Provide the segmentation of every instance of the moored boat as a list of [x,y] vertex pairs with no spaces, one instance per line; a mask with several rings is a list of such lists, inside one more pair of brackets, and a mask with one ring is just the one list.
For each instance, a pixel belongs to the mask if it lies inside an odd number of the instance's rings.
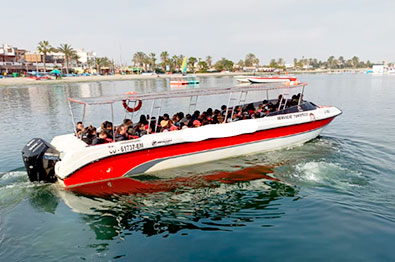
[[261,76],[259,77],[250,77],[246,79],[249,81],[249,82],[254,84],[259,83],[274,83],[287,82],[296,81],[297,79],[296,77],[292,76]]
[[[69,103],[77,103],[83,105],[84,117],[87,106],[110,104],[112,109],[114,104],[122,103],[127,110],[134,113],[147,101],[151,101],[153,105],[159,101],[178,98],[190,98],[189,111],[195,111],[198,97],[218,95],[228,96],[228,101],[224,113],[225,121],[219,124],[211,124],[193,128],[189,128],[167,132],[150,133],[134,139],[91,146],[85,143],[73,133],[54,137],[50,143],[38,138],[33,139],[27,143],[22,152],[24,163],[31,181],[57,182],[64,187],[69,188],[125,177],[132,179],[143,173],[153,173],[161,170],[196,164],[281,148],[303,143],[317,137],[322,131],[341,111],[335,107],[321,107],[303,99],[303,95],[306,84],[301,83],[293,86],[265,85],[241,86],[226,88],[175,90],[159,93],[136,94],[132,93],[114,97],[69,99]],[[235,121],[236,108],[250,108],[261,108],[261,111],[253,112],[254,118]],[[283,95],[278,99],[270,99],[269,94],[281,91]],[[297,92],[297,88],[301,91],[298,96],[294,95],[291,100],[291,92]],[[248,93],[252,95],[252,101],[246,101]],[[137,105],[133,108],[128,107],[130,103]],[[273,105],[271,110],[263,105]],[[153,115],[153,106],[149,116]],[[150,122],[154,121],[151,117]]]

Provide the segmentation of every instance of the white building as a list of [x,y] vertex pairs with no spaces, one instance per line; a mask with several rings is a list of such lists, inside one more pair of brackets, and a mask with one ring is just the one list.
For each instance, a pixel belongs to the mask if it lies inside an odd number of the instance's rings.
[[96,53],[92,51],[88,52],[85,52],[83,48],[79,48],[81,49],[76,49],[76,52],[79,58],[78,60],[83,64],[86,64],[88,60],[94,59],[96,57]]

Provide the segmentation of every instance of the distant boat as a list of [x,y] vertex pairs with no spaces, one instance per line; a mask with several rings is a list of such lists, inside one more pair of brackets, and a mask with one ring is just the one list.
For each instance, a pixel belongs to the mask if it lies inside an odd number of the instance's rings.
[[236,82],[243,83],[250,83],[248,79],[248,78],[252,78],[257,76],[248,76],[240,75],[238,76],[234,76],[234,78],[238,81]]
[[395,75],[395,67],[390,67],[392,68],[388,68],[387,73],[391,75]]
[[172,86],[176,86],[193,85],[199,85],[199,80],[197,80],[195,76],[176,76],[170,78],[170,85]]
[[190,85],[194,86],[199,85],[199,80],[197,80],[195,76],[186,76],[187,70],[187,57],[184,57],[183,62],[181,67],[182,75],[180,76],[174,76],[170,78],[170,86],[183,86]]
[[263,77],[251,77],[246,79],[251,83],[268,83],[285,82],[296,81],[297,79],[296,77],[292,76],[267,76]]

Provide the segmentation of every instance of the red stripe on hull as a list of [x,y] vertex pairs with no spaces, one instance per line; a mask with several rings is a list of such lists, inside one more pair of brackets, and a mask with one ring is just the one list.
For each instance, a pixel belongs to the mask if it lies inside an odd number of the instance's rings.
[[142,164],[153,160],[179,156],[208,150],[225,148],[231,146],[235,146],[253,142],[258,142],[264,140],[288,136],[310,131],[325,126],[331,122],[335,117],[327,119],[301,124],[276,128],[257,132],[251,134],[247,134],[231,137],[212,139],[196,142],[192,142],[172,145],[138,151],[130,153],[112,156],[89,164],[78,170],[63,181],[66,187],[69,186],[109,179],[114,178],[121,177],[132,169]]

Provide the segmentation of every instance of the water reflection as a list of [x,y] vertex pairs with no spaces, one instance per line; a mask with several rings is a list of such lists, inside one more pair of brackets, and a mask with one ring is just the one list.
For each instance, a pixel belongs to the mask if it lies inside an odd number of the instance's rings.
[[232,172],[219,172],[202,176],[177,178],[170,180],[160,180],[149,178],[140,178],[139,187],[128,178],[113,180],[109,183],[101,183],[95,187],[91,185],[79,188],[72,191],[59,190],[57,195],[75,212],[80,213],[82,220],[95,232],[97,240],[109,240],[119,237],[124,237],[134,232],[138,232],[146,236],[161,235],[165,237],[183,230],[192,230],[215,231],[231,231],[235,227],[242,227],[259,219],[265,219],[264,226],[268,227],[272,226],[270,220],[279,218],[284,214],[279,203],[275,203],[278,199],[297,196],[297,191],[294,187],[285,184],[272,177],[273,167],[263,166],[255,166]]

